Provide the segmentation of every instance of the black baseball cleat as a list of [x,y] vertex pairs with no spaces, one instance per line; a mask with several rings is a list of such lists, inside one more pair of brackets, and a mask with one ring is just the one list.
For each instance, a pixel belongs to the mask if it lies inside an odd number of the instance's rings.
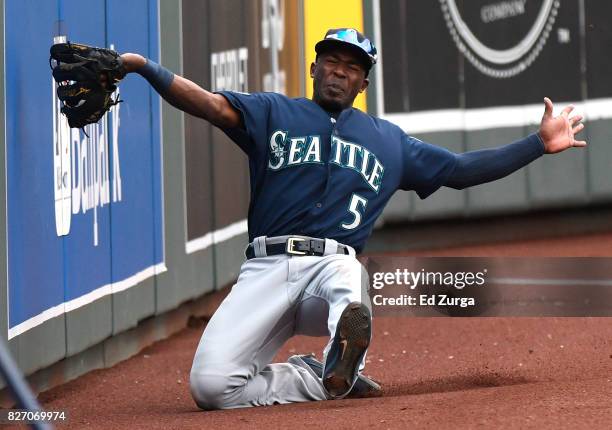
[[346,396],[352,389],[359,375],[359,368],[370,342],[371,336],[371,315],[369,309],[363,304],[359,302],[351,302],[343,311],[338,322],[335,335],[326,359],[322,378],[324,387],[332,398],[340,398]]
[[[370,378],[360,373],[356,381],[346,398],[351,398],[374,397],[382,395],[382,389],[380,385]],[[288,362],[301,366],[307,365],[315,373],[318,378],[322,378],[323,370],[323,364],[313,355],[294,355],[289,358]]]

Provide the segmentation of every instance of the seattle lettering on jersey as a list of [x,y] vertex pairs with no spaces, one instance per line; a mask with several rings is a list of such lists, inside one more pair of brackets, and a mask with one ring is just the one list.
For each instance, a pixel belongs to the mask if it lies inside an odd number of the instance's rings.
[[[290,137],[287,131],[277,130],[269,138],[270,156],[267,168],[274,171],[289,167],[297,166],[308,163],[321,163],[321,140],[319,136]],[[331,137],[331,157],[330,162],[343,168],[351,169],[360,174],[365,181],[374,191],[378,193],[385,168],[375,155],[365,148],[355,143],[344,140],[336,136]]]

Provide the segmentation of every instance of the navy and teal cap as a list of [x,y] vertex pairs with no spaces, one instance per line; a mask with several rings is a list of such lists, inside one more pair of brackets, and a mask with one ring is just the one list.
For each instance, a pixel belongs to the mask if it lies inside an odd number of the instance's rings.
[[373,43],[357,30],[352,28],[339,28],[328,30],[323,40],[319,41],[315,46],[315,50],[317,54],[321,53],[338,46],[347,46],[357,48],[353,50],[362,58],[363,63],[366,68],[367,73],[377,61],[377,51]]

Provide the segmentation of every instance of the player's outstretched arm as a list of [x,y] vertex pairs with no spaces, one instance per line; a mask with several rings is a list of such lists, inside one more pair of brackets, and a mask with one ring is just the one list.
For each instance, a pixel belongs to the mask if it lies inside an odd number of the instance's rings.
[[445,182],[445,186],[456,189],[462,189],[500,179],[525,166],[545,154],[544,144],[538,134],[533,134],[516,142],[495,148],[472,151],[460,154],[455,154],[455,167]]
[[138,54],[128,53],[121,55],[127,73],[135,72],[146,78],[155,89],[168,103],[181,110],[194,116],[204,119],[221,128],[231,128],[240,127],[242,123],[241,114],[221,95],[212,93],[202,88],[190,80],[174,74],[161,66],[149,60]]
[[586,147],[586,141],[577,141],[574,136],[584,129],[581,115],[569,116],[574,107],[570,105],[564,108],[559,116],[553,117],[553,104],[549,98],[544,98],[545,110],[538,133],[529,136],[514,143],[496,148],[474,151],[456,155],[456,164],[454,170],[443,185],[457,189],[461,189],[500,179],[527,165],[544,154],[551,154],[558,153],[572,147]]

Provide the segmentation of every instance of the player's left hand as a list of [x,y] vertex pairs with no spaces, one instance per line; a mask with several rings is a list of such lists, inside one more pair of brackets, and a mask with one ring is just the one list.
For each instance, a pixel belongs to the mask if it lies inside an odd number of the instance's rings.
[[584,129],[584,124],[580,121],[584,118],[580,115],[569,116],[574,109],[574,105],[569,105],[562,110],[561,114],[555,117],[553,115],[553,102],[548,98],[544,97],[545,111],[540,126],[539,134],[544,144],[545,149],[545,153],[551,154],[561,152],[572,147],[585,147],[588,142],[575,140],[575,135]]
[[82,44],[66,42],[51,45],[49,63],[52,69],[52,75],[58,84],[57,95],[62,104],[61,111],[67,118],[69,126],[73,128],[82,128],[89,124],[98,122],[110,108],[120,102],[117,96],[113,97],[117,88],[116,84],[126,75],[127,71],[119,54],[113,50],[104,48],[98,48]]

